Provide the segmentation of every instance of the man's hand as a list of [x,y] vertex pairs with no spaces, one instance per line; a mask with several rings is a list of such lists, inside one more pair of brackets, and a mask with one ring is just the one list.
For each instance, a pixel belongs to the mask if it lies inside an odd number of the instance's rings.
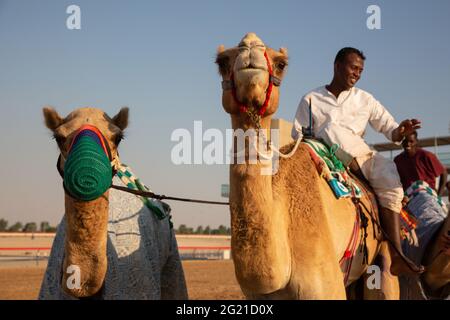
[[408,202],[409,202],[409,198],[405,196],[404,196],[402,200],[402,205],[403,207],[407,206]]
[[421,128],[421,123],[419,120],[415,119],[406,119],[400,123],[399,127],[392,131],[392,137],[393,141],[397,142],[402,141],[404,137],[410,134],[414,131]]

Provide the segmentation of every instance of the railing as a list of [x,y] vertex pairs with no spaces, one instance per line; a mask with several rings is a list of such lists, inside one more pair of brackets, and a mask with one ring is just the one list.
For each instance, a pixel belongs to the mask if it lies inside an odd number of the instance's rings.
[[[51,249],[51,247],[0,247],[0,262],[9,263],[26,262],[35,261],[38,267],[40,261],[48,260],[49,252]],[[2,252],[7,252],[10,254],[2,254]]]
[[[41,260],[48,260],[48,254],[52,247],[0,247],[0,262],[9,262],[32,261],[36,261],[37,266]],[[182,260],[213,260],[231,259],[231,247],[227,246],[179,246],[179,252]],[[2,252],[13,253],[6,255],[2,254]],[[23,253],[21,254],[12,254],[14,253]]]
[[182,260],[226,260],[231,258],[231,247],[227,246],[180,246],[179,249],[180,256]]
[[442,164],[448,168],[450,167],[450,152],[438,152],[437,155]]

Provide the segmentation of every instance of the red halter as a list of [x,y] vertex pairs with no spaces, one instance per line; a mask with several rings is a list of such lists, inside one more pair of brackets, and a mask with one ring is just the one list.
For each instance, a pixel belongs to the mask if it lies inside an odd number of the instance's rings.
[[[264,56],[266,60],[269,74],[269,84],[266,93],[266,98],[263,105],[259,110],[259,115],[262,116],[265,114],[268,104],[269,103],[272,91],[275,77],[273,75],[272,67],[269,61],[266,51],[265,50],[264,55]],[[240,112],[246,113],[248,111],[248,107],[238,101],[240,100],[237,99],[236,90],[234,84],[234,75],[232,72],[231,75],[232,89],[231,87],[233,97],[235,101],[239,106]],[[279,81],[278,79],[277,77],[277,81]]]

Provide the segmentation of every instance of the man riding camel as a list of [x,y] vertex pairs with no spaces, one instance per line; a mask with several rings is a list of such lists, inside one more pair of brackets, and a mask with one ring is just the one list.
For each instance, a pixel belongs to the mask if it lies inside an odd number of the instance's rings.
[[420,121],[413,119],[407,119],[398,124],[390,113],[372,95],[354,86],[360,78],[364,67],[365,56],[360,50],[348,47],[342,49],[337,53],[334,63],[334,77],[330,84],[318,88],[306,94],[301,100],[296,113],[292,135],[293,139],[302,139],[303,135],[302,128],[310,128],[313,136],[323,139],[328,145],[338,144],[339,148],[335,153],[343,163],[354,171],[363,175],[369,182],[377,196],[381,207],[380,211],[382,227],[396,248],[391,248],[392,261],[391,273],[395,275],[404,274],[418,274],[424,271],[424,266],[417,266],[404,255],[401,247],[399,214],[402,207],[403,189],[394,162],[383,157],[369,147],[363,138],[368,122],[375,131],[385,134],[386,138],[400,145],[404,137],[420,127]]

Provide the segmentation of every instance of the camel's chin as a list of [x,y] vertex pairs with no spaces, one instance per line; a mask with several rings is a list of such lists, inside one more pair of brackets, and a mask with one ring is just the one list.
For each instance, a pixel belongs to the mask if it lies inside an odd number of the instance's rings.
[[235,76],[238,100],[246,104],[260,107],[263,103],[266,97],[266,89],[268,85],[268,81],[267,74],[260,70],[254,69],[244,69],[249,71],[238,72],[240,73]]

